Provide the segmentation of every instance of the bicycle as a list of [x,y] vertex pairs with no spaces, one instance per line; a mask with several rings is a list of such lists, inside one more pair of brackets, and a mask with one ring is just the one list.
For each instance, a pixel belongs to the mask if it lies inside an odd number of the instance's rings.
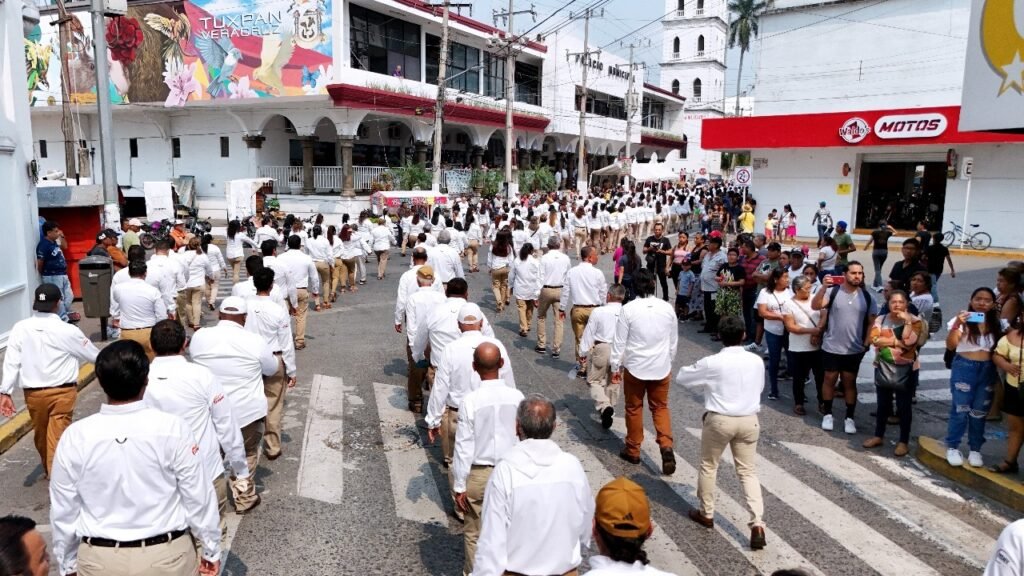
[[[948,247],[958,243],[975,250],[985,250],[990,246],[992,241],[991,237],[988,233],[981,231],[976,231],[968,234],[966,230],[954,221],[950,221],[954,228],[950,231],[946,231],[943,236],[942,244]],[[971,224],[970,228],[979,228],[980,224]]]

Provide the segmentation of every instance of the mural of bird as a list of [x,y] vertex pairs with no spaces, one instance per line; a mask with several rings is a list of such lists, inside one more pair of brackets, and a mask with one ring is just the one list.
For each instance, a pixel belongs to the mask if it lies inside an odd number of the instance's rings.
[[145,23],[152,29],[159,32],[165,36],[162,46],[162,56],[165,61],[175,60],[179,63],[183,62],[185,55],[193,56],[189,42],[191,35],[191,24],[185,13],[177,13],[175,18],[165,17],[155,13],[149,13],[144,18]]
[[228,38],[221,37],[216,39],[211,38],[209,34],[203,33],[195,37],[194,43],[210,75],[209,85],[207,90],[212,98],[225,97],[229,96],[228,86],[231,82],[234,71],[242,57],[241,53]]
[[279,37],[264,36],[261,52],[261,65],[253,71],[253,78],[262,82],[275,92],[277,96],[284,96],[284,87],[282,79],[283,67],[291,60],[295,47],[291,31],[283,30]]

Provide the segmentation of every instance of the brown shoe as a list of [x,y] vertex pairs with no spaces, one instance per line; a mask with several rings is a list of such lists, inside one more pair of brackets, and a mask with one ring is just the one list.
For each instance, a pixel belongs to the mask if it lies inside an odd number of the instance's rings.
[[867,439],[863,442],[862,446],[867,449],[875,448],[881,446],[883,443],[883,439],[879,437],[875,436]]
[[628,453],[626,449],[623,449],[619,454],[620,458],[632,464],[639,464],[641,460],[639,456],[634,456]]
[[240,510],[236,509],[236,514],[240,515],[244,515],[250,513],[257,507],[261,504],[262,500],[258,494],[253,504],[247,508]]
[[695,522],[705,527],[710,529],[714,527],[714,519],[704,516],[699,510],[695,508],[691,508],[688,514],[690,519]]
[[901,457],[906,456],[909,452],[909,446],[905,443],[901,442],[896,445],[894,452],[895,457]]
[[676,471],[676,463],[674,453],[672,448],[662,448],[661,451],[663,475],[671,476]]
[[408,407],[409,411],[419,415],[423,411],[423,407],[422,402],[409,402]]
[[759,550],[766,547],[766,540],[764,527],[756,526],[751,529],[750,546],[752,550]]
[[803,416],[806,414],[806,410],[802,404],[797,404],[799,405],[795,405],[793,410],[794,414],[798,415],[799,416]]
[[277,459],[281,456],[283,452],[280,451],[275,454],[271,454],[264,451],[264,455],[269,461],[273,461]]

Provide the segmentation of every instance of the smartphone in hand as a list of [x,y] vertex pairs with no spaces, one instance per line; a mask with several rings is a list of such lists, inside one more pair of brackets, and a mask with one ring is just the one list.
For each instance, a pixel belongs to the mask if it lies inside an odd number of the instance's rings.
[[845,275],[830,275],[832,285],[843,285],[845,281]]
[[985,320],[985,314],[982,312],[969,312],[967,316],[966,323],[983,323]]

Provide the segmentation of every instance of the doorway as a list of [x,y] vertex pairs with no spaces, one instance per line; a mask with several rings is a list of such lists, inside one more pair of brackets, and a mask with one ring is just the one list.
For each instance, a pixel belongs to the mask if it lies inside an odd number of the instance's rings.
[[864,161],[861,167],[859,183],[856,224],[856,228],[873,229],[883,220],[898,230],[914,230],[918,221],[925,220],[928,230],[938,230],[942,229],[947,179],[947,168],[945,162],[878,162]]

